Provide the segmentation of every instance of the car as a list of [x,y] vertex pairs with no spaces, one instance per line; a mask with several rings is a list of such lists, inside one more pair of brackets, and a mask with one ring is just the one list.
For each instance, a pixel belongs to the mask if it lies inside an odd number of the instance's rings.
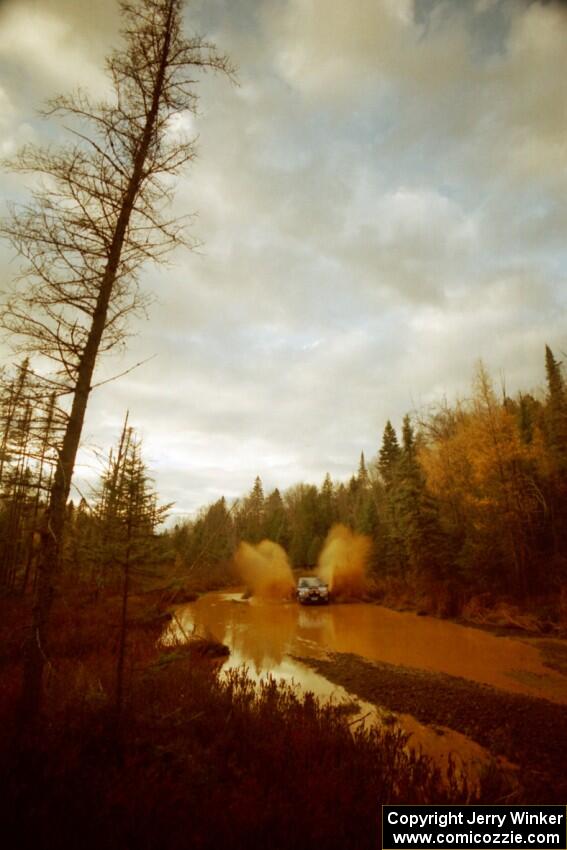
[[297,586],[297,599],[302,604],[315,604],[319,603],[326,604],[329,602],[329,589],[327,584],[319,578],[315,576],[305,576],[299,578]]

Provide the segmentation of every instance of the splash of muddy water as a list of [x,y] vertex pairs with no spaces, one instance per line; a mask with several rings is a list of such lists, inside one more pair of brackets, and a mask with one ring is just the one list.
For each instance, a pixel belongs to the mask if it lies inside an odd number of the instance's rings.
[[280,545],[272,541],[266,539],[255,545],[244,542],[240,544],[234,557],[234,561],[237,572],[253,596],[263,599],[283,599],[290,598],[293,592],[295,584],[290,564],[285,551]]
[[321,579],[327,583],[332,594],[336,596],[357,596],[364,593],[366,582],[366,570],[372,545],[369,537],[354,532],[342,524],[336,524],[331,529],[328,534],[318,561],[317,573]]

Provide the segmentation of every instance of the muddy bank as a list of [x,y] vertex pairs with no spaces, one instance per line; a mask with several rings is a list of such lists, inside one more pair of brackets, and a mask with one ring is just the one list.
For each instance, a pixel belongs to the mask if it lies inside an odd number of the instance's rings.
[[534,803],[563,802],[567,796],[567,707],[541,699],[505,692],[492,687],[442,673],[437,673],[380,662],[371,662],[351,653],[332,653],[325,659],[306,657],[297,658],[328,679],[368,702],[378,704],[396,712],[411,714],[423,723],[441,725],[463,733],[483,746],[496,756],[503,756],[520,766],[520,777],[528,800]]
[[540,652],[544,663],[549,669],[557,671],[563,675],[567,676],[567,643],[563,641],[547,639],[534,639],[530,640],[526,639],[526,643],[532,643]]

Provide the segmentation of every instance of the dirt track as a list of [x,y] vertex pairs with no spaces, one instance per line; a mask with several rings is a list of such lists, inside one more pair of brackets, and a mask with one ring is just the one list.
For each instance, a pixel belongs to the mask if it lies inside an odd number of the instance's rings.
[[331,653],[327,659],[297,658],[330,680],[365,700],[385,707],[394,712],[409,713],[423,723],[442,725],[463,733],[483,746],[495,755],[501,755],[520,766],[522,781],[529,799],[531,794],[539,796],[532,803],[564,802],[567,797],[567,707],[541,699],[510,693],[462,678],[379,662],[372,662],[353,654]]

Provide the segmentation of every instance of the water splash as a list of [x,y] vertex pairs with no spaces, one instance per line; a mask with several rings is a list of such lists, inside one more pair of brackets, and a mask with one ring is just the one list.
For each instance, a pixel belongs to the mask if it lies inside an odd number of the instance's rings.
[[328,534],[318,561],[317,573],[320,578],[327,583],[332,594],[336,596],[355,596],[364,593],[366,582],[366,570],[370,555],[372,543],[369,537],[354,532],[344,525],[336,524],[331,529]]
[[255,545],[243,542],[239,546],[234,558],[235,567],[239,576],[244,582],[253,596],[265,599],[275,599],[290,598],[295,588],[295,582],[289,561],[286,552],[279,544],[266,539]]

